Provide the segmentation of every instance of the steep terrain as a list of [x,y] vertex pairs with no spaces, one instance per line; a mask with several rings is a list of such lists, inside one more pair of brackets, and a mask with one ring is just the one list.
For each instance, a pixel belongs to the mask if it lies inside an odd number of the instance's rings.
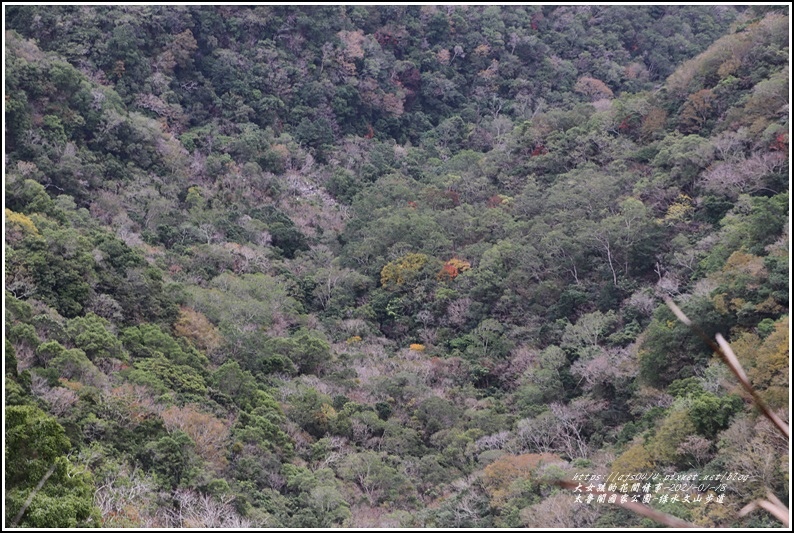
[[33,527],[621,527],[654,525],[618,504],[580,503],[552,480],[617,472],[713,476],[733,472],[749,477],[713,490],[680,490],[710,503],[650,499],[650,506],[705,527],[777,527],[780,522],[760,509],[740,519],[738,510],[769,492],[788,502],[789,443],[755,409],[726,366],[661,301],[672,297],[706,334],[726,336],[764,401],[789,420],[789,21],[787,7],[681,6],[11,6],[6,8],[5,326],[6,524]]

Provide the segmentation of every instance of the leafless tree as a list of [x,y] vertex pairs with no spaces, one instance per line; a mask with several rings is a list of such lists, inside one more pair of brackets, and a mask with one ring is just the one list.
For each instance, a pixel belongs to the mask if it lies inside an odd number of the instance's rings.
[[518,422],[516,433],[519,441],[523,449],[530,452],[543,453],[547,453],[555,451],[556,430],[556,424],[553,415],[547,412],[540,415],[538,417],[525,419]]
[[530,507],[523,509],[520,514],[522,521],[526,527],[535,528],[582,528],[592,526],[599,515],[599,507],[593,504],[589,505],[576,503],[574,495],[563,493],[557,493]]
[[709,167],[703,174],[699,184],[708,191],[726,195],[735,199],[741,194],[757,192],[763,190],[768,190],[766,179],[769,175],[781,170],[786,160],[785,154],[777,152],[755,153],[748,158],[739,160],[720,161]]
[[691,457],[694,463],[690,463],[693,468],[699,468],[705,465],[714,455],[711,449],[711,442],[707,439],[698,435],[690,435],[678,446],[677,453],[686,456]]
[[224,495],[217,498],[207,494],[200,494],[190,489],[177,489],[173,494],[174,505],[170,507],[161,507],[161,512],[168,527],[213,528],[226,528],[239,529],[252,527],[251,523],[238,515],[231,503],[235,497],[228,495]]
[[571,367],[571,373],[585,382],[585,389],[591,389],[597,385],[607,383],[613,384],[623,379],[636,375],[638,368],[629,350],[625,348],[607,348],[598,350],[600,353],[591,359],[578,359]]
[[107,527],[114,527],[123,521],[142,522],[142,518],[148,515],[148,506],[156,498],[156,483],[152,478],[139,470],[131,470],[123,466],[119,471],[105,476],[100,482],[94,494],[94,503],[99,509],[103,519],[103,525]]
[[503,449],[509,441],[511,436],[509,431],[504,430],[491,435],[483,436],[474,443],[478,451]]
[[607,403],[586,398],[580,398],[567,405],[556,403],[549,404],[550,410],[557,422],[555,447],[570,458],[585,458],[589,455],[590,451],[584,432],[586,424],[591,416],[605,407]]

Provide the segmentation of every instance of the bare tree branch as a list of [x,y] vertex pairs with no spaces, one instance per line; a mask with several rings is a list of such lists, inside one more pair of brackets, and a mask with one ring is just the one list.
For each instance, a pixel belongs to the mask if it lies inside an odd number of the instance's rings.
[[765,416],[789,439],[790,434],[788,425],[784,422],[776,415],[771,410],[761,398],[757,391],[753,387],[737,358],[727,341],[719,333],[716,335],[717,343],[713,341],[699,328],[692,323],[692,322],[674,302],[668,298],[665,298],[665,302],[679,319],[696,333],[711,347],[714,352],[718,354],[736,376],[745,390],[750,394],[754,402],[761,412]]
[[52,474],[54,473],[57,463],[53,463],[49,469],[44,475],[28,497],[16,516],[15,517],[12,522],[12,527],[16,527],[17,525],[37,494]]
[[[635,513],[653,520],[658,523],[678,528],[698,528],[696,525],[673,516],[655,510],[645,505],[638,503],[629,501],[618,505]],[[561,480],[555,482],[557,485],[567,489],[573,490],[577,488],[578,484],[571,481]],[[609,496],[622,496],[620,494],[607,491],[608,492],[600,493]]]

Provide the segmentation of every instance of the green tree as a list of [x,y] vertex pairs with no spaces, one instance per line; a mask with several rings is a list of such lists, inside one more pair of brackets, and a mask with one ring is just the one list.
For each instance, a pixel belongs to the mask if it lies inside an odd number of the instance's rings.
[[303,374],[318,374],[327,364],[331,360],[330,344],[316,332],[301,329],[289,338],[276,338],[268,340],[265,344],[266,349],[269,353],[268,358],[274,355],[286,357],[295,364],[298,371]]
[[338,469],[338,473],[343,479],[355,482],[366,498],[370,505],[377,505],[387,501],[398,505],[407,501],[413,491],[413,487],[409,480],[395,468],[390,463],[397,458],[371,451],[366,451],[349,455],[343,460]]
[[72,447],[63,428],[55,419],[33,406],[10,406],[5,409],[5,456],[6,460],[5,487],[6,527],[53,528],[99,527],[99,511],[93,504],[94,487],[90,474],[72,464],[66,455]]
[[159,354],[176,364],[190,366],[202,373],[206,372],[209,363],[205,356],[182,340],[182,345],[159,326],[152,324],[143,324],[125,329],[121,334],[120,339],[124,346],[135,359],[155,357]]
[[[666,306],[658,306],[653,319],[647,328],[639,351],[640,376],[643,381],[656,386],[665,386],[677,379],[693,376],[697,367],[705,367],[712,354],[704,342],[685,325],[680,322]],[[683,304],[683,310],[689,316],[694,317],[698,326],[710,336],[722,331],[728,331],[731,323],[730,319],[718,313],[710,300],[701,297],[691,299]]]
[[197,474],[200,461],[195,452],[195,444],[189,436],[179,429],[170,434],[146,445],[144,449],[139,452],[139,457],[145,468],[150,469],[156,473],[161,486],[172,489],[182,486],[188,486]]
[[730,424],[732,417],[736,414],[741,411],[744,405],[740,397],[732,394],[727,396],[719,397],[711,393],[705,393],[695,397],[692,402],[689,408],[690,415],[699,433],[709,438],[714,438],[718,432],[727,428]]
[[424,427],[426,438],[442,429],[448,429],[452,427],[457,423],[461,416],[460,410],[449,401],[435,396],[432,396],[421,403],[414,414]]
[[211,382],[220,392],[231,397],[238,406],[245,410],[250,410],[256,403],[258,389],[255,379],[251,373],[242,369],[236,361],[227,361],[216,370],[212,376]]
[[665,417],[657,429],[655,434],[645,446],[654,463],[677,465],[679,461],[683,459],[682,455],[677,450],[686,437],[696,432],[696,427],[687,410],[674,410]]
[[103,358],[110,358],[123,359],[122,347],[117,337],[109,331],[110,323],[92,312],[83,317],[77,317],[67,321],[66,332],[76,347],[84,351],[89,358],[93,361]]

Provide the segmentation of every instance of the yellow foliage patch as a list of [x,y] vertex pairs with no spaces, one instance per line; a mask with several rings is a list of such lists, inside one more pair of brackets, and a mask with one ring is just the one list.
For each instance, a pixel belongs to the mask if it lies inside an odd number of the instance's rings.
[[651,471],[654,467],[653,459],[645,447],[641,442],[637,442],[630,447],[619,457],[612,463],[612,472],[629,473],[641,473]]
[[689,415],[687,410],[672,411],[660,424],[653,439],[649,442],[646,449],[653,461],[657,463],[666,464],[672,464],[679,459],[679,454],[677,450],[682,441],[688,436],[696,433],[696,428]]
[[9,244],[13,244],[21,240],[28,235],[40,236],[39,231],[31,219],[26,215],[12,211],[6,207],[5,211],[6,227],[6,240]]
[[507,455],[499,458],[484,469],[482,479],[484,487],[490,498],[492,506],[500,507],[511,499],[511,495],[516,492],[520,492],[522,483],[530,480],[532,473],[543,464],[558,463],[563,461],[554,454],[543,453],[537,454]]
[[774,324],[775,329],[763,341],[754,333],[745,333],[731,343],[746,371],[749,379],[764,399],[770,403],[773,408],[782,407],[788,404],[788,383],[790,350],[789,345],[789,319],[787,315]]
[[687,221],[694,211],[693,201],[691,197],[685,194],[679,194],[675,201],[669,206],[663,221],[668,225],[682,221]]
[[417,253],[409,253],[402,257],[386,264],[381,271],[381,283],[384,287],[391,284],[400,285],[415,278],[421,269],[426,265],[429,260],[428,255]]
[[65,378],[61,377],[58,380],[63,386],[75,392],[80,390],[85,386],[81,383],[76,381],[70,381]]

